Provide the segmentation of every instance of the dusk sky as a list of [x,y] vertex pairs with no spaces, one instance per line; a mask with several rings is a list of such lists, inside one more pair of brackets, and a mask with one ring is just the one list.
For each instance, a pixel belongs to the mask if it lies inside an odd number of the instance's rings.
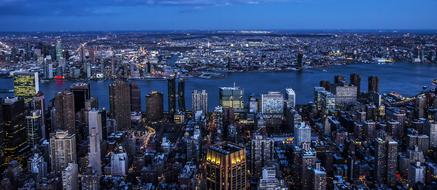
[[437,29],[437,0],[0,0],[0,31],[89,31],[96,30],[100,31],[117,30],[200,30],[281,29],[297,30],[302,29]]

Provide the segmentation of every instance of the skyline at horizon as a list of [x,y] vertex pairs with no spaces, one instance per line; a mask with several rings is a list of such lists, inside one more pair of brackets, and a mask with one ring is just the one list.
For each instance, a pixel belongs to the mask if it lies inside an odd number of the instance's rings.
[[437,30],[437,22],[433,22],[437,15],[436,9],[437,1],[431,0],[426,0],[419,2],[411,0],[389,0],[379,1],[375,0],[363,1],[333,0],[177,0],[110,0],[80,1],[68,0],[60,2],[53,0],[46,0],[35,2],[28,0],[0,0],[0,32],[54,32],[77,31],[160,31],[205,30],[326,30],[334,31],[339,30]]

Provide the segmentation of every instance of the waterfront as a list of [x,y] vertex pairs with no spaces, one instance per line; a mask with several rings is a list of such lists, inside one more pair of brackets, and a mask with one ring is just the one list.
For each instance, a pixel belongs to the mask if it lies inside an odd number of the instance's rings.
[[[191,105],[191,92],[196,89],[206,89],[208,93],[208,104],[210,110],[218,104],[218,88],[225,86],[233,86],[234,83],[243,88],[246,98],[252,94],[258,96],[269,91],[282,91],[289,86],[296,91],[297,97],[297,103],[302,104],[307,103],[313,100],[313,87],[318,86],[320,80],[326,80],[333,81],[334,76],[339,74],[344,75],[348,82],[350,73],[358,73],[361,77],[361,87],[362,91],[367,91],[367,77],[371,75],[379,76],[380,82],[380,91],[384,93],[394,91],[406,96],[413,96],[420,92],[423,86],[431,86],[433,79],[437,78],[437,65],[414,64],[402,63],[380,65],[374,64],[362,64],[340,65],[332,66],[321,68],[308,69],[301,72],[294,71],[280,72],[258,72],[230,73],[226,74],[224,78],[216,79],[188,78],[186,82],[186,104],[189,109]],[[156,90],[164,93],[164,100],[165,108],[167,108],[167,82],[164,80],[142,80],[137,82],[141,90],[142,106],[142,110],[145,111],[145,95],[151,91]],[[108,85],[111,81],[90,81],[91,87],[91,95],[98,98],[100,107],[108,108],[109,104]],[[40,89],[45,93],[46,101],[50,100],[58,92],[64,89],[68,89],[74,81],[52,81],[40,84]],[[12,88],[12,79],[0,79],[0,84],[2,89],[7,89]],[[1,93],[0,97],[10,96],[13,94]]]

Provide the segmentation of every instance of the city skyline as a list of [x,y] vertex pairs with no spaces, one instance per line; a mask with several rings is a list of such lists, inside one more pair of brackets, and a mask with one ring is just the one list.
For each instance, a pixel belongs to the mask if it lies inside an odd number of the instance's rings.
[[432,21],[437,15],[434,10],[437,5],[437,1],[426,0],[419,2],[408,0],[361,1],[331,0],[324,1],[318,0],[184,0],[180,1],[170,0],[163,1],[153,0],[147,0],[75,1],[68,0],[59,2],[50,0],[46,0],[35,2],[27,0],[0,0],[0,31],[4,32],[13,31],[17,32],[72,31],[145,31],[168,30],[433,30],[437,29],[437,23]]

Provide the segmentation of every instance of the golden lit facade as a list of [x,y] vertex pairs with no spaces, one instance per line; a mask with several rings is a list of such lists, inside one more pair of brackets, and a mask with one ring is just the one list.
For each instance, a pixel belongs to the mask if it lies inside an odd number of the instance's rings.
[[39,89],[39,79],[37,71],[36,73],[18,73],[14,74],[14,92],[15,96],[25,98],[26,101],[30,101],[32,97],[33,97],[38,93]]
[[220,105],[225,108],[232,108],[238,111],[239,110],[244,110],[243,95],[244,94],[242,89],[238,87],[221,87],[219,90]]
[[224,144],[215,145],[210,147],[207,152],[206,159],[206,185],[208,190],[232,190],[245,189],[247,188],[246,175],[246,152],[244,148],[234,144],[228,143],[222,143]]

